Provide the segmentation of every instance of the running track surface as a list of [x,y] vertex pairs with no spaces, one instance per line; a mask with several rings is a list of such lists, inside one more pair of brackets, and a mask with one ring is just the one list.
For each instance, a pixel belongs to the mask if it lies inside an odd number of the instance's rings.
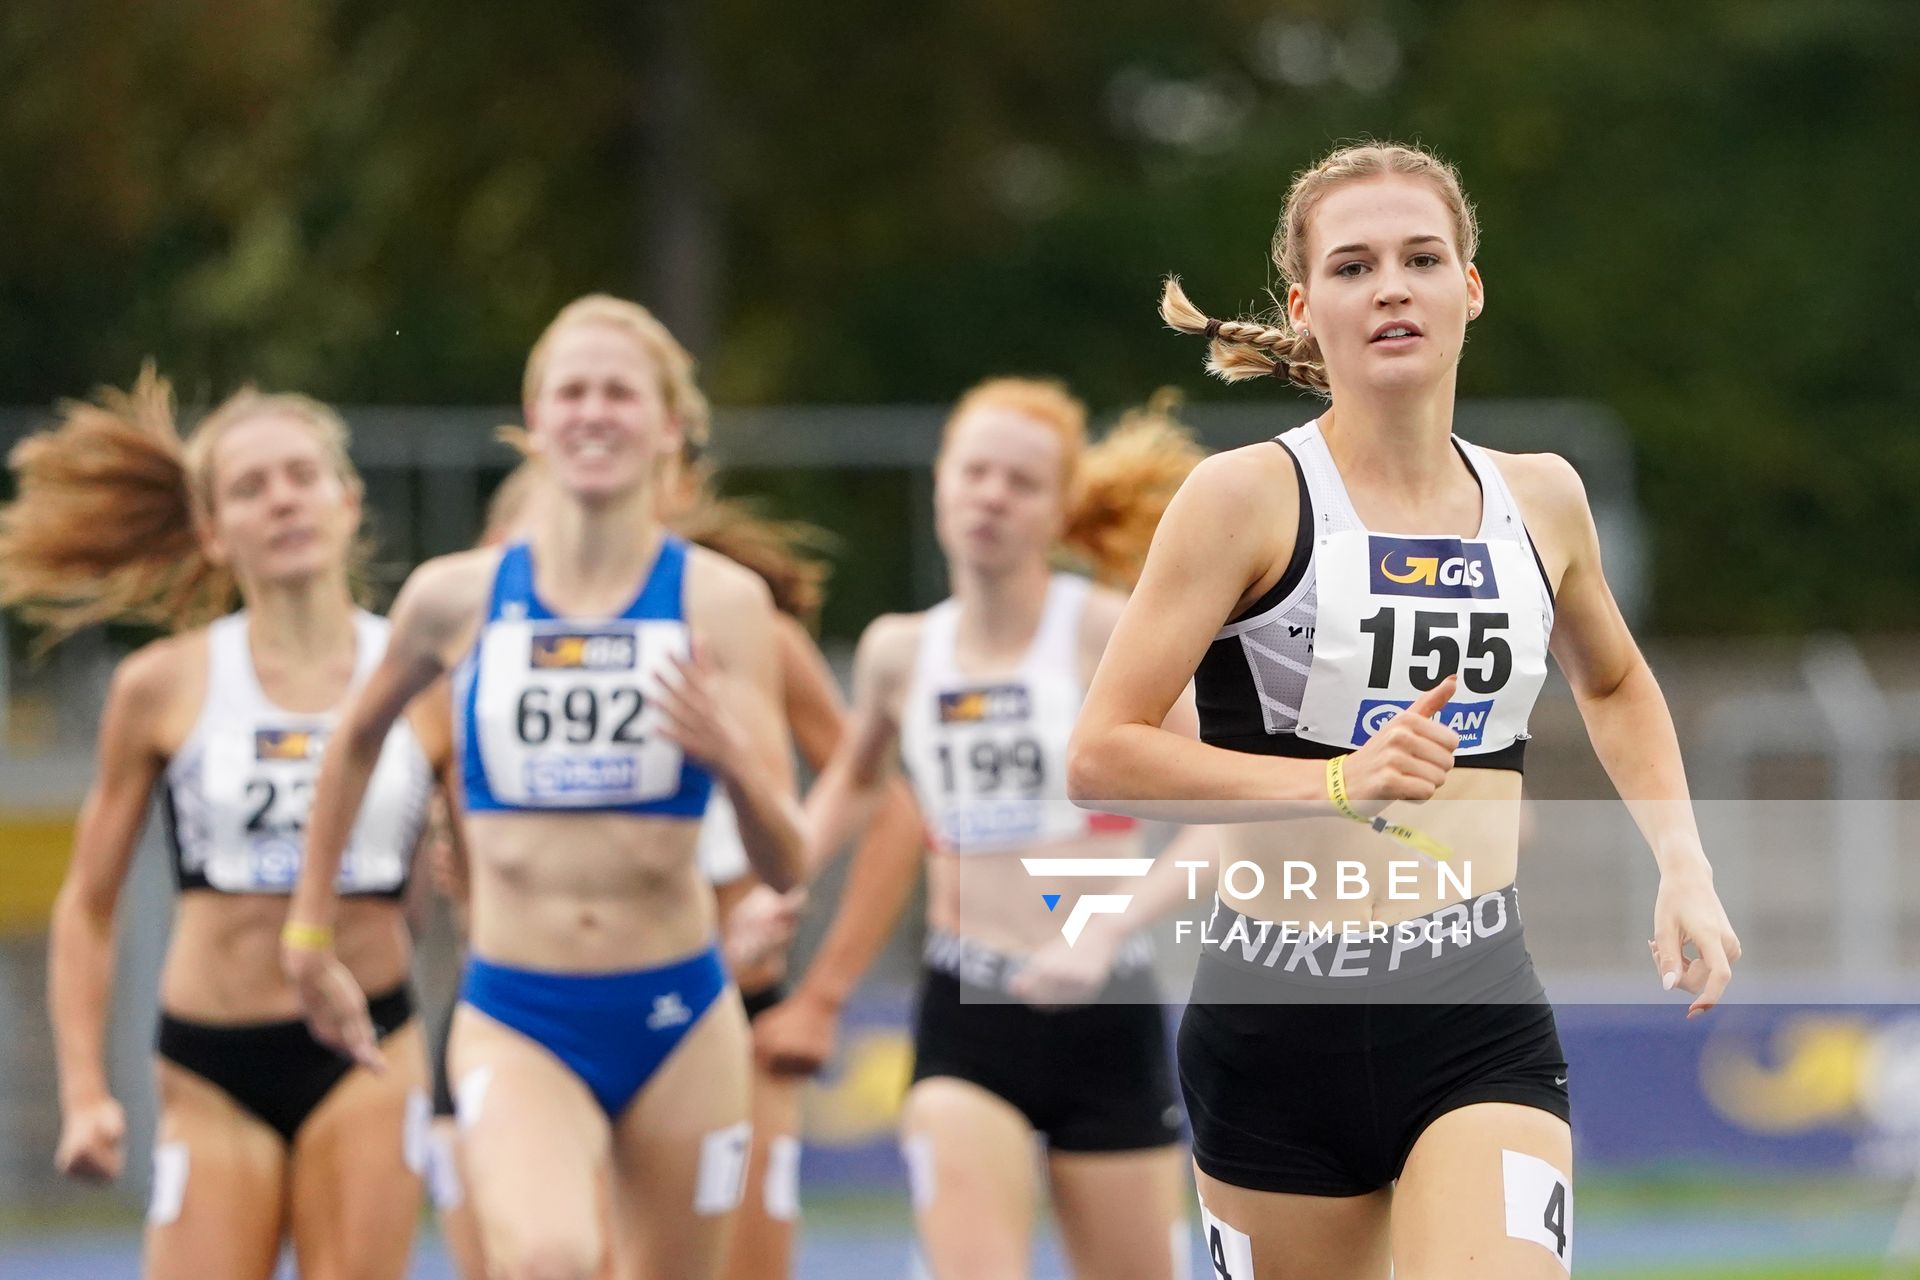
[[[1577,1275],[1594,1280],[1607,1276],[1767,1277],[1771,1280],[1836,1280],[1877,1275],[1894,1222],[1885,1209],[1804,1217],[1769,1212],[1759,1216],[1720,1206],[1714,1213],[1610,1214],[1576,1222]],[[0,1280],[112,1280],[138,1276],[138,1242],[135,1234],[98,1231],[53,1236],[0,1238]],[[909,1236],[897,1226],[822,1223],[805,1230],[795,1280],[909,1280],[914,1274]],[[455,1280],[436,1238],[424,1232],[409,1280]],[[1065,1280],[1066,1273],[1053,1239],[1046,1235],[1036,1247],[1033,1280]],[[1191,1237],[1193,1280],[1205,1280],[1212,1273],[1195,1234]],[[295,1280],[291,1266],[282,1270],[282,1280]]]

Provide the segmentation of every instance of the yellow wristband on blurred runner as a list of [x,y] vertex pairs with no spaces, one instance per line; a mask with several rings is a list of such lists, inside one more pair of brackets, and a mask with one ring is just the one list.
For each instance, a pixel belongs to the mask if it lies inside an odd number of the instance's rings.
[[333,946],[335,935],[332,927],[298,922],[288,922],[283,927],[280,936],[283,945],[293,950],[316,951],[325,951]]

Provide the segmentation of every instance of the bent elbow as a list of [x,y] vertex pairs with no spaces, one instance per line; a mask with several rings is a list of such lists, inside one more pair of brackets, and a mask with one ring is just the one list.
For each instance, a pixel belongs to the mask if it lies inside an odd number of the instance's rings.
[[1066,785],[1068,797],[1077,807],[1093,807],[1110,797],[1109,765],[1101,734],[1076,731],[1070,740],[1067,754]]
[[117,906],[117,894],[106,887],[89,882],[71,870],[57,892],[53,902],[49,922],[50,932],[68,934],[79,928],[92,935],[108,934],[113,927]]

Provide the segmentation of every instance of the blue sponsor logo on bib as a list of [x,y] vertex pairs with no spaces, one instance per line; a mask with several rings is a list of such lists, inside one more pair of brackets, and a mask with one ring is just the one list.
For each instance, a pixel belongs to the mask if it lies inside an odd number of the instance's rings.
[[1464,541],[1456,538],[1403,538],[1369,535],[1370,588],[1371,594],[1460,599],[1493,599],[1499,596],[1489,547],[1485,543]]
[[538,758],[525,763],[524,776],[526,791],[534,799],[554,799],[597,793],[623,794],[635,786],[638,776],[637,762],[626,756]]
[[993,843],[1016,843],[1036,838],[1041,832],[1044,814],[1041,804],[1031,800],[1015,800],[972,805],[966,808],[957,808],[940,816],[939,832],[947,843],[957,847]]
[[256,889],[291,889],[297,881],[301,859],[301,846],[298,840],[277,836],[270,836],[252,841],[248,854],[248,883]]
[[[1444,705],[1434,719],[1451,729],[1461,738],[1459,750],[1465,751],[1479,748],[1484,738],[1486,725],[1494,704],[1492,700],[1473,702],[1450,702]],[[1368,699],[1361,702],[1351,740],[1354,746],[1362,745],[1378,732],[1402,710],[1412,705],[1411,701]]]

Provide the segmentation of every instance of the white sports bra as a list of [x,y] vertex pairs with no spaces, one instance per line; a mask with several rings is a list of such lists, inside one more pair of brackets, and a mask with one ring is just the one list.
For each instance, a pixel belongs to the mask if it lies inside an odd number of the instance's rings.
[[959,671],[955,650],[960,606],[950,598],[927,611],[900,727],[902,759],[936,848],[952,853],[991,852],[1081,838],[1094,830],[1101,817],[1073,805],[1065,791],[1067,745],[1085,693],[1079,670],[1079,629],[1091,583],[1076,575],[1054,574],[1034,641],[1019,666],[1004,676],[976,679]]
[[[243,611],[219,619],[208,628],[209,669],[206,695],[195,726],[164,772],[164,793],[178,887],[230,893],[288,894],[297,880],[309,808],[325,741],[337,721],[339,708],[316,714],[290,712],[273,705],[259,685],[248,645],[248,613]],[[337,888],[344,895],[400,896],[405,892],[433,781],[431,765],[404,717],[389,730],[341,865]],[[349,693],[358,689],[383,656],[390,628],[386,620],[357,611],[355,669]]]

